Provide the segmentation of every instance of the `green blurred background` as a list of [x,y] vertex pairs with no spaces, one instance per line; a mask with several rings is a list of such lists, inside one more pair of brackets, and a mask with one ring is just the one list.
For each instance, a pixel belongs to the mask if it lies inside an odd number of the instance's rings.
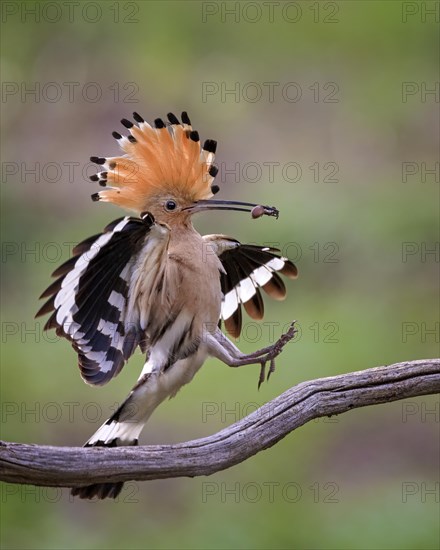
[[[213,434],[301,381],[412,359],[439,356],[438,2],[2,2],[2,439],[52,445],[81,445],[131,389],[143,361],[140,351],[116,380],[100,390],[83,384],[69,343],[41,331],[44,321],[32,317],[39,306],[38,296],[50,281],[50,273],[69,256],[72,244],[99,231],[122,212],[111,206],[90,202],[90,194],[98,190],[86,177],[94,172],[89,155],[112,155],[118,150],[110,132],[137,110],[149,121],[168,112],[188,111],[202,138],[218,139],[219,197],[278,205],[280,219],[251,220],[249,215],[215,213],[195,220],[201,233],[226,232],[244,242],[275,243],[299,265],[300,279],[289,284],[285,303],[266,303],[266,322],[274,323],[273,330],[277,337],[288,320],[298,319],[301,337],[289,345],[278,361],[277,373],[257,391],[258,366],[234,370],[210,359],[189,387],[160,407],[143,433],[141,443],[172,443]],[[67,490],[1,485],[1,542],[3,548],[437,548],[439,545],[439,400],[435,395],[352,412],[307,424],[274,447],[225,472],[208,477],[127,484],[117,503],[72,501]],[[272,325],[248,323],[238,345],[247,352],[269,344]]]

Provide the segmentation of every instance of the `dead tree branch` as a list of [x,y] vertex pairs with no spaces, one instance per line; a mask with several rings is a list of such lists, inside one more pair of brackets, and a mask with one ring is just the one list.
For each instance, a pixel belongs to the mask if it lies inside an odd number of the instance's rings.
[[173,445],[108,448],[59,447],[0,442],[0,480],[12,483],[72,487],[94,483],[209,475],[237,464],[273,445],[297,428],[316,418],[340,414],[356,408],[440,392],[440,359],[427,359],[399,363],[331,377],[304,382],[288,390],[245,418],[209,437]]

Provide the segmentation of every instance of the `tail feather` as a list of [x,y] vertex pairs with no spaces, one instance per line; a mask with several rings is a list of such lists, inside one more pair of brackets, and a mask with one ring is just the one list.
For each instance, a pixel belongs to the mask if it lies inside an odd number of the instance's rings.
[[[138,445],[138,436],[144,425],[144,422],[139,422],[134,419],[130,423],[130,417],[127,412],[127,408],[129,408],[129,397],[117,410],[95,433],[86,443],[83,447],[103,447],[134,446]],[[114,483],[109,482],[105,483],[98,483],[80,487],[76,487],[71,490],[71,496],[77,496],[82,499],[94,499],[117,498],[123,488],[124,482],[118,482]],[[118,420],[122,417],[126,418],[123,422]]]
[[[181,386],[189,382],[203,363],[206,357],[207,353],[205,348],[200,347],[196,353],[184,359],[179,360],[159,375],[152,373],[153,367],[153,361],[147,360],[139,379],[127,398],[114,413],[92,436],[86,443],[84,447],[109,447],[138,445],[138,438],[145,424],[155,409],[164,399],[175,394]],[[116,498],[122,490],[123,482],[90,484],[86,486],[73,488],[70,494],[85,499],[91,499],[95,497],[99,499],[110,498]]]
[[95,496],[99,499],[112,498],[114,499],[118,497],[123,487],[124,483],[122,482],[118,482],[116,483],[111,483],[93,484],[88,486],[82,487],[76,487],[71,490],[71,496],[77,496],[83,499],[93,499]]
[[95,446],[100,446],[111,447],[129,445],[137,445],[139,435],[145,423],[113,420],[112,417],[95,432],[92,437],[88,440],[84,446],[88,447]]

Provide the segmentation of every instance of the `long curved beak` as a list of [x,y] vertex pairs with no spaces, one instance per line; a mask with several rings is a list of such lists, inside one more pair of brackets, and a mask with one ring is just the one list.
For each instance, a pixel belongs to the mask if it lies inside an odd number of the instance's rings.
[[264,215],[279,217],[279,211],[275,207],[259,205],[251,203],[237,201],[219,200],[210,199],[208,200],[200,200],[194,203],[194,205],[184,208],[183,211],[189,211],[192,213],[200,212],[208,210],[231,210],[247,212],[252,212],[252,217],[260,217]]

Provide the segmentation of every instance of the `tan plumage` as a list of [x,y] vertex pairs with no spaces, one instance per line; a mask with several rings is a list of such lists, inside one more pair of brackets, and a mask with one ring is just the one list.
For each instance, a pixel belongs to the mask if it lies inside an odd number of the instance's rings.
[[[135,445],[145,423],[157,406],[191,380],[209,355],[233,367],[254,363],[261,364],[259,384],[265,379],[265,363],[270,362],[269,376],[273,371],[275,358],[295,333],[293,325],[275,344],[248,355],[243,354],[218,328],[223,319],[227,333],[238,338],[242,328],[241,304],[253,320],[263,319],[264,309],[260,288],[277,301],[286,298],[286,289],[277,272],[293,279],[297,276],[296,267],[276,249],[247,245],[224,235],[200,235],[193,227],[191,218],[194,213],[214,209],[247,211],[255,218],[278,215],[275,207],[210,199],[219,189],[212,183],[218,170],[214,165],[215,141],[207,140],[201,148],[198,133],[192,129],[187,113],[182,113],[182,123],[170,112],[168,126],[160,119],[156,119],[154,129],[134,112],[135,124],[123,118],[122,123],[131,132],[127,138],[113,132],[125,154],[119,157],[91,157],[92,161],[105,169],[90,178],[107,188],[92,196],[93,200],[111,202],[135,212],[139,217],[126,217],[109,224],[102,233],[86,240],[74,249],[74,256],[54,272],[58,278],[41,296],[49,299],[36,315],[51,313],[45,329],[55,328],[58,334],[70,340],[78,355],[81,375],[88,384],[102,385],[117,375],[138,346],[146,356],[146,362],[136,384],[125,401],[88,441],[85,446]],[[74,488],[72,493],[84,498],[116,497],[123,484],[109,482]]]

